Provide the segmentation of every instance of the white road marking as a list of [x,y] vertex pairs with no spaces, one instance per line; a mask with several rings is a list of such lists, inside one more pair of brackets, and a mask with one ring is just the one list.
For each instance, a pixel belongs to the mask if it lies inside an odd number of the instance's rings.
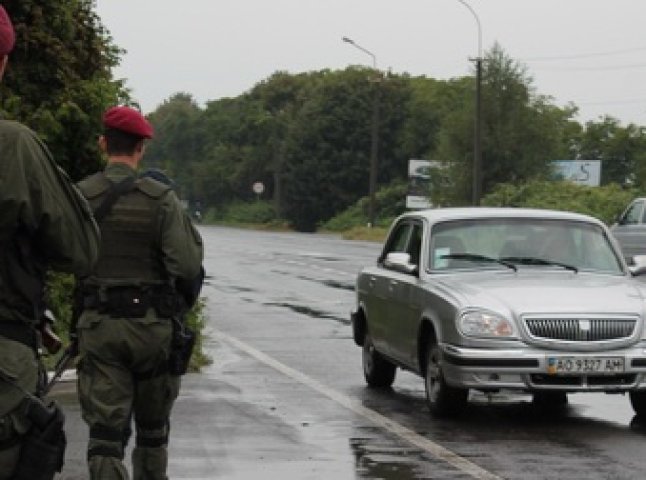
[[379,413],[362,405],[357,401],[324,385],[308,376],[280,362],[238,339],[218,330],[212,330],[213,336],[228,343],[281,373],[315,390],[355,413],[367,419],[435,457],[478,480],[502,480],[502,478],[484,469],[440,445]]

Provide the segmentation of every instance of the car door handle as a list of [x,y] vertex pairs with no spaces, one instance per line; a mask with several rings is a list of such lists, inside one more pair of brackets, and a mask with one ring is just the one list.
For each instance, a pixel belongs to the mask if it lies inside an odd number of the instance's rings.
[[389,285],[389,287],[390,291],[394,290],[397,286],[398,285],[398,281],[394,280],[390,280]]
[[368,283],[369,287],[370,288],[374,288],[376,281],[376,277],[370,275]]

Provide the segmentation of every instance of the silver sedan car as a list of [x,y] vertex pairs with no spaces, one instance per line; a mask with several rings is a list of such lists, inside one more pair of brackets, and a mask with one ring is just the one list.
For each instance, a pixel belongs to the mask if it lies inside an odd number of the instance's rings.
[[397,366],[416,373],[425,379],[427,404],[434,415],[455,415],[467,405],[469,389],[492,392],[508,389],[533,393],[535,403],[552,409],[566,404],[568,392],[629,392],[630,401],[638,415],[646,415],[646,285],[635,279],[646,267],[630,272],[615,241],[603,223],[591,217],[567,212],[505,208],[445,208],[406,213],[394,221],[377,264],[363,268],[356,282],[356,308],[351,314],[354,342],[362,347],[364,376],[369,386],[388,387],[393,383]]

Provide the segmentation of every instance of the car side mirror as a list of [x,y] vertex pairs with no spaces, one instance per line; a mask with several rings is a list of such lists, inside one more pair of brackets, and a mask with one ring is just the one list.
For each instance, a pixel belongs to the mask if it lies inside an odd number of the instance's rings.
[[403,252],[389,252],[383,262],[385,267],[402,273],[409,274],[416,274],[418,271],[418,266],[410,262],[410,254]]
[[629,270],[633,276],[640,276],[646,274],[646,255],[636,255],[632,257],[632,262],[629,266]]

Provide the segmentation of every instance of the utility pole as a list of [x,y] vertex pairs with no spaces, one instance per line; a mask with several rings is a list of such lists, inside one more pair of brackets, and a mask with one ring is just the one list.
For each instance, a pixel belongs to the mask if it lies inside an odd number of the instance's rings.
[[479,206],[481,197],[483,181],[482,180],[482,143],[481,139],[482,107],[481,93],[482,81],[482,30],[479,18],[473,8],[464,0],[456,0],[467,8],[473,16],[476,22],[478,30],[478,54],[476,58],[470,60],[475,62],[476,72],[476,82],[475,105],[474,113],[475,117],[474,136],[474,150],[472,170],[472,205]]
[[481,142],[482,132],[482,99],[481,95],[482,85],[482,57],[474,59],[476,70],[476,83],[475,106],[475,120],[474,143],[473,177],[472,196],[472,204],[479,207],[482,194],[483,175],[482,174],[482,146]]
[[373,110],[371,130],[371,152],[370,163],[369,186],[369,228],[374,227],[376,218],[376,197],[377,183],[378,161],[378,144],[379,114],[379,78],[376,78],[373,86],[374,90],[373,95]]
[[369,198],[368,227],[372,228],[375,224],[376,214],[376,197],[378,164],[378,137],[380,117],[379,110],[379,91],[380,89],[379,84],[381,77],[377,69],[377,65],[376,56],[371,52],[358,44],[348,37],[342,37],[343,42],[347,43],[364,52],[371,56],[373,61],[373,70],[376,76],[374,80],[373,102],[371,132],[371,145],[369,175]]

